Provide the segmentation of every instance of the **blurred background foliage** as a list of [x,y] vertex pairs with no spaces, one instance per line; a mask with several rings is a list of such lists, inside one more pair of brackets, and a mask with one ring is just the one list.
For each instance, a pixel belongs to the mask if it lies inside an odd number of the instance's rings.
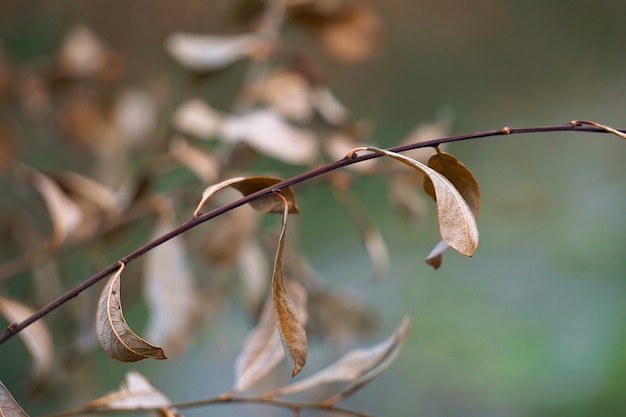
[[[380,175],[358,177],[351,186],[385,239],[391,256],[387,276],[376,277],[350,216],[323,184],[297,188],[301,213],[298,223],[303,253],[328,286],[352,293],[368,304],[378,317],[376,330],[337,347],[316,338],[305,373],[310,373],[337,358],[348,347],[362,346],[384,338],[406,312],[412,317],[411,335],[393,366],[345,404],[377,414],[400,416],[623,416],[626,412],[626,196],[623,140],[612,136],[568,133],[502,137],[454,144],[447,149],[473,170],[481,185],[480,246],[472,260],[450,253],[441,269],[435,272],[422,261],[438,238],[432,203],[423,222],[411,226],[394,212],[387,198],[388,182]],[[451,114],[451,133],[519,126],[565,123],[579,117],[619,128],[625,127],[626,57],[624,51],[626,4],[617,0],[594,3],[578,1],[453,0],[373,1],[363,2],[380,18],[374,53],[362,59],[339,59],[329,54],[309,32],[287,22],[282,38],[294,49],[303,50],[331,88],[357,119],[369,121],[375,130],[369,140],[386,147],[400,143],[416,125]],[[166,54],[164,39],[175,31],[222,33],[244,27],[262,5],[255,1],[210,0],[109,2],[108,1],[0,2],[0,38],[6,60],[26,78],[49,67],[69,31],[79,24],[87,25],[114,53],[111,69],[118,81],[145,88],[158,98],[159,116],[157,133],[165,132],[172,110],[193,92],[220,110],[231,108],[247,65],[241,63],[203,83],[187,73]],[[207,322],[186,355],[163,362],[133,364],[174,401],[198,399],[226,391],[232,384],[232,363],[250,326],[235,290]],[[0,348],[0,378],[31,415],[75,407],[116,387],[130,366],[113,362],[98,351],[95,361],[78,361],[59,385],[30,396],[27,379],[30,360],[17,337]],[[2,104],[3,152],[42,170],[63,167],[85,173],[92,163],[79,143],[69,142],[47,124],[31,123],[9,96],[3,95]],[[131,235],[90,247],[86,252],[67,250],[59,253],[64,282],[74,285],[146,241],[150,227],[150,220],[141,221]],[[175,170],[160,177],[157,189],[175,194],[182,183],[181,197],[195,202],[203,187],[189,186],[190,172]],[[260,407],[227,405],[209,409],[186,410],[184,415],[291,415],[288,411]],[[87,311],[94,306],[79,297],[47,319],[55,332],[64,333],[63,317],[71,310]],[[27,271],[6,283],[1,293],[27,297],[33,290]],[[288,176],[302,170],[268,158],[257,161],[254,170]],[[144,323],[147,310],[139,301],[124,307],[130,322]],[[130,300],[140,292],[139,282],[129,278],[126,291]],[[2,179],[2,193],[7,196],[19,195],[11,181]],[[14,258],[20,250],[3,243],[2,260]],[[43,207],[21,207],[35,218],[46,216]],[[145,161],[139,151],[129,164],[136,173]],[[273,374],[274,381],[286,381],[287,370]],[[1,197],[3,211],[13,203]],[[163,148],[157,141],[147,149]],[[46,294],[41,304],[57,294]]]

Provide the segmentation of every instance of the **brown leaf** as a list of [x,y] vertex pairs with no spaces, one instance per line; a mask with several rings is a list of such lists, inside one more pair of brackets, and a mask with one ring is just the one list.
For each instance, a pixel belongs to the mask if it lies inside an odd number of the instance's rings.
[[218,178],[220,170],[220,163],[217,157],[205,151],[198,147],[190,145],[184,138],[176,136],[170,141],[170,152],[175,158],[186,166],[204,183],[214,183]]
[[350,351],[336,362],[306,378],[281,388],[271,391],[270,395],[282,395],[300,392],[325,384],[348,381],[352,383],[339,393],[323,402],[328,405],[346,397],[360,388],[383,371],[395,360],[408,333],[409,327],[409,318],[405,316],[402,322],[389,338],[372,347]]
[[113,216],[118,214],[122,211],[121,202],[117,195],[108,187],[95,180],[74,172],[69,171],[61,172],[58,178],[60,185],[73,197],[77,196],[86,200],[93,204],[109,216]]
[[99,299],[96,318],[96,330],[99,341],[103,349],[110,357],[123,362],[133,362],[147,358],[166,359],[163,349],[150,344],[138,336],[130,329],[125,320],[122,312],[120,288],[121,271],[125,268],[121,268],[109,279],[103,289]]
[[437,203],[439,226],[441,237],[448,245],[463,255],[471,256],[478,245],[478,231],[474,214],[460,193],[446,177],[424,164],[400,154],[377,148],[368,147],[366,148],[357,148],[356,150],[367,150],[388,156],[425,174],[433,183]]
[[[169,352],[180,354],[185,350],[191,340],[191,332],[196,316],[197,301],[194,276],[191,269],[182,237],[178,236],[148,252],[146,258],[144,281],[144,294],[149,310],[149,318],[146,333],[149,339]],[[154,240],[172,230],[177,226],[173,209],[170,205],[168,210],[164,210],[158,220],[150,240]]]
[[57,183],[47,176],[33,169],[32,172],[32,178],[34,186],[43,198],[49,212],[53,226],[53,235],[52,240],[55,245],[59,245],[79,227],[82,219],[82,214],[78,205],[69,198],[62,190]]
[[[428,162],[428,166],[445,176],[456,188],[467,203],[475,218],[478,214],[480,203],[480,191],[478,183],[475,177],[467,167],[451,154],[443,152],[439,152],[431,156]],[[447,249],[449,245],[442,241],[431,251],[426,260],[427,263],[437,269],[442,264],[443,254]],[[426,193],[436,201],[436,196],[432,181],[428,177],[424,177],[423,187]]]
[[218,70],[254,53],[259,47],[261,41],[256,35],[246,34],[228,36],[210,35],[204,35],[184,33],[174,33],[167,38],[165,46],[167,50],[178,63],[191,70],[198,71],[211,71]]
[[308,164],[314,161],[318,154],[318,145],[315,136],[311,131],[295,127],[284,120],[279,113],[271,109],[260,109],[226,119],[222,128],[222,138],[229,143],[243,142],[263,154],[290,164]]
[[[198,215],[204,204],[209,198],[217,192],[225,188],[230,186],[238,190],[245,196],[249,195],[283,181],[283,179],[269,176],[250,176],[248,177],[237,177],[225,180],[219,183],[206,188],[202,195],[201,200],[194,213],[194,217]],[[282,199],[274,195],[270,195],[250,202],[250,206],[263,213],[281,213],[283,205]],[[288,187],[280,191],[283,196],[288,202],[288,208],[290,213],[298,213],[299,211],[296,198],[292,188]]]
[[[248,389],[269,373],[283,358],[283,348],[276,324],[275,308],[270,296],[265,305],[257,325],[244,342],[243,347],[235,362],[235,378],[234,391],[239,392]],[[307,295],[303,287],[291,280],[287,285],[299,317],[304,324],[307,318],[306,311]]]
[[27,413],[23,410],[10,393],[1,381],[0,384],[0,416],[5,417],[29,417]]
[[292,377],[298,374],[301,370],[306,362],[307,356],[307,339],[302,317],[298,313],[296,308],[288,293],[282,267],[282,261],[284,245],[289,207],[287,200],[283,197],[284,203],[281,231],[279,238],[278,247],[275,258],[272,279],[272,296],[280,338],[287,358],[292,368]]
[[[51,374],[53,368],[54,358],[54,352],[52,336],[45,325],[42,320],[38,320],[17,334],[22,340],[33,359],[34,365],[35,379],[39,381],[43,380]],[[0,296],[0,312],[6,319],[9,323],[20,322],[31,316],[36,311],[22,303]]]
[[61,48],[59,58],[59,63],[62,71],[66,76],[76,77],[93,76],[98,74],[105,62],[106,52],[101,42],[93,32],[87,27],[83,25],[79,25],[72,30],[66,37]]
[[311,85],[304,75],[296,71],[283,68],[277,68],[272,71],[265,77],[260,94],[261,99],[268,103],[271,107],[287,118],[296,121],[303,122],[307,122],[311,120],[313,113],[313,109],[311,99]]
[[103,410],[138,410],[157,407],[161,407],[176,416],[182,416],[178,410],[169,407],[171,404],[170,400],[159,390],[154,387],[146,378],[137,371],[134,370],[127,373],[123,381],[120,386],[119,390],[87,403],[85,407],[90,410],[96,409]]
[[173,118],[173,123],[176,129],[183,133],[203,139],[214,137],[219,132],[225,116],[220,113],[211,107],[205,102],[199,99],[192,99],[182,104],[175,112]]

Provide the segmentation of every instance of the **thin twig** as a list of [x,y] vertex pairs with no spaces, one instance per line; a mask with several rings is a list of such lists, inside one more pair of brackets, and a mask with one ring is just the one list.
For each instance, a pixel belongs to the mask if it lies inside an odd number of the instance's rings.
[[[128,264],[158,246],[191,229],[209,220],[250,202],[270,195],[280,190],[322,175],[343,167],[382,156],[378,154],[373,153],[360,156],[346,157],[295,176],[276,184],[248,195],[216,209],[193,218],[166,234],[142,246],[94,275],[71,290],[54,300],[20,323],[11,323],[8,327],[0,336],[0,345],[20,331],[62,305],[117,270],[120,262]],[[551,132],[571,132],[608,133],[606,128],[592,127],[583,127],[581,123],[576,121],[561,125],[539,126],[519,128],[506,127],[501,129],[483,131],[465,134],[449,136],[416,143],[393,147],[387,150],[394,152],[401,152],[417,148],[434,147],[445,143],[516,134]],[[626,130],[615,130],[623,134]]]
[[[339,415],[355,417],[376,417],[373,415],[365,412],[352,410],[334,405],[325,405],[321,403],[309,402],[293,402],[262,397],[240,397],[218,396],[218,397],[172,404],[166,408],[174,408],[179,409],[203,407],[213,405],[232,403],[235,404],[259,404],[283,408],[294,409],[301,409],[322,410]],[[85,408],[66,411],[42,416],[43,417],[65,417],[88,414],[112,414],[127,413],[131,411],[145,412],[161,410],[166,407],[152,407],[133,410],[126,409],[122,410],[108,409],[97,410]]]

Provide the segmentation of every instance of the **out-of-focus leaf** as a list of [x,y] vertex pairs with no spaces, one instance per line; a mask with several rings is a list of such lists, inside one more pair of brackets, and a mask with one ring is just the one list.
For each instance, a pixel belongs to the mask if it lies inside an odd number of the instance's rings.
[[219,132],[225,116],[220,113],[211,107],[205,102],[199,99],[191,99],[182,104],[175,112],[173,118],[173,125],[183,133],[200,138],[205,139],[213,137]]
[[271,391],[271,395],[280,395],[291,394],[311,389],[324,384],[339,382],[352,382],[343,390],[323,403],[330,404],[348,396],[366,384],[383,371],[395,360],[408,333],[409,327],[409,318],[405,317],[402,322],[389,338],[374,346],[367,348],[354,350],[349,352],[336,362],[304,379],[281,388]]
[[[421,123],[414,127],[412,131],[402,140],[401,145],[413,144],[443,137],[449,134],[452,118],[450,114],[444,111],[440,115],[434,122]],[[435,153],[435,149],[431,147],[423,147],[402,152],[404,155],[418,161],[426,163],[429,157]],[[440,149],[444,149],[448,144],[440,145]]]
[[389,261],[388,250],[380,232],[374,224],[358,199],[347,189],[338,189],[334,194],[338,200],[346,207],[358,228],[367,251],[372,262],[374,273],[378,276],[383,276],[388,269]]
[[260,109],[251,111],[240,116],[234,116],[225,120],[222,130],[224,140],[235,143],[244,142],[259,152],[263,154],[291,164],[309,164],[318,156],[318,148],[316,139],[312,132],[292,126],[283,119],[278,112],[270,109]]
[[[243,347],[235,362],[235,382],[233,390],[239,392],[248,389],[269,373],[283,358],[283,348],[276,324],[275,308],[271,297],[269,297],[265,305],[257,325],[244,342]],[[287,286],[299,318],[305,323],[307,318],[306,311],[306,305],[307,295],[303,287],[291,280]]]
[[167,38],[165,45],[166,49],[179,64],[191,70],[198,71],[211,71],[223,68],[253,53],[258,48],[261,41],[256,35],[247,34],[228,36],[190,34],[188,33],[174,33]]
[[120,288],[120,279],[123,266],[106,282],[99,299],[96,318],[96,331],[98,339],[104,351],[112,358],[124,362],[133,362],[147,358],[166,359],[163,349],[150,344],[135,334],[126,323],[122,312]]
[[5,386],[1,381],[0,384],[0,416],[5,417],[29,417],[27,413],[23,410],[13,397]]
[[[225,180],[217,184],[211,186],[205,189],[200,202],[193,215],[197,216],[205,203],[210,197],[219,191],[229,186],[235,188],[245,196],[249,195],[283,181],[283,179],[269,176],[252,176],[248,177],[237,177]],[[263,213],[281,213],[283,205],[281,197],[271,195],[251,201],[250,206]],[[295,194],[291,186],[280,190],[281,194],[288,201],[288,208],[290,213],[298,213],[299,211]]]
[[256,317],[262,308],[264,299],[266,298],[271,280],[269,262],[259,243],[257,237],[249,239],[242,244],[238,254],[237,261],[240,285],[246,310],[251,317]]
[[306,122],[310,120],[313,114],[313,109],[311,101],[311,88],[310,84],[304,76],[296,71],[280,68],[278,68],[269,73],[264,80],[260,96],[266,102],[275,110],[287,118],[295,121]]
[[[177,354],[183,352],[189,344],[191,337],[190,333],[196,318],[197,301],[194,276],[191,269],[182,237],[178,236],[147,253],[144,280],[144,294],[150,312],[146,333],[148,338],[168,351]],[[157,222],[151,240],[158,238],[176,227],[175,217],[172,206],[168,205],[168,209],[163,211]]]
[[[22,340],[33,358],[34,366],[35,379],[40,381],[43,380],[51,374],[54,361],[54,353],[52,337],[44,323],[40,320],[38,320],[17,334]],[[0,312],[6,319],[9,323],[20,322],[31,316],[35,311],[29,307],[19,302],[0,296]]]
[[127,88],[118,94],[115,101],[113,111],[111,116],[113,125],[126,144],[136,146],[145,144],[151,137],[156,129],[158,120],[156,100],[146,92],[137,88]]
[[160,412],[165,411],[169,412],[169,415],[182,416],[179,411],[168,406],[172,403],[161,391],[156,388],[142,375],[134,370],[127,373],[124,380],[120,385],[119,390],[87,403],[84,407],[89,410],[139,410],[148,408],[161,407]]
[[427,201],[421,192],[419,192],[419,185],[423,183],[423,173],[412,170],[416,172],[397,172],[389,183],[390,200],[396,210],[405,218],[417,226],[428,211]]
[[79,227],[82,219],[82,215],[78,205],[69,198],[62,190],[59,185],[47,176],[35,170],[32,170],[32,178],[34,186],[42,196],[49,212],[53,225],[53,235],[52,240],[54,244],[59,245]]
[[292,377],[298,374],[301,370],[306,362],[307,356],[307,338],[302,317],[298,312],[291,298],[288,293],[282,266],[282,261],[287,222],[289,210],[289,205],[286,199],[284,199],[284,207],[282,219],[281,232],[279,237],[278,246],[274,262],[272,278],[272,298],[274,306],[279,335],[288,361],[292,368]]
[[[444,152],[440,152],[431,156],[428,162],[428,166],[445,176],[456,188],[467,203],[475,218],[478,214],[480,203],[480,190],[477,180],[468,168],[456,158],[452,155]],[[437,270],[441,265],[443,260],[443,255],[449,245],[445,242],[441,240],[426,258],[426,262]],[[428,177],[424,177],[423,187],[426,193],[436,201],[436,196],[432,181]]]
[[65,171],[60,174],[58,178],[62,186],[71,194],[75,196],[79,196],[92,203],[104,212],[110,216],[119,214],[122,210],[120,200],[116,194],[109,188],[99,182],[80,174],[69,171]]
[[400,154],[377,148],[368,147],[356,149],[364,149],[388,156],[404,164],[423,172],[433,182],[436,198],[440,233],[443,240],[451,247],[463,255],[471,256],[478,245],[478,231],[474,214],[460,193],[447,178],[435,170],[420,162]]
[[[342,158],[352,149],[360,145],[355,138],[342,132],[338,132],[330,135],[324,143],[324,152],[332,159],[337,160]],[[378,161],[374,159],[364,161],[357,164],[353,164],[346,167],[349,170],[361,173],[371,173],[375,171],[378,165]]]
[[352,63],[360,61],[370,57],[374,54],[380,41],[382,29],[382,24],[380,19],[375,11],[371,7],[362,5],[354,5],[356,6],[347,7],[327,24],[320,28],[319,32],[323,44],[327,51],[335,57],[343,61]]
[[200,180],[205,183],[213,183],[219,178],[220,162],[215,156],[197,147],[190,145],[186,140],[181,137],[174,137],[170,144],[170,152],[176,159],[191,169]]
[[101,42],[93,32],[87,27],[83,25],[79,25],[72,30],[66,37],[61,48],[59,58],[61,70],[64,74],[73,77],[95,76],[99,73],[105,62],[106,55],[105,50]]
[[344,105],[338,100],[328,88],[322,87],[317,87],[312,93],[312,102],[314,107],[326,122],[336,126],[340,126],[344,124],[348,118],[348,111]]

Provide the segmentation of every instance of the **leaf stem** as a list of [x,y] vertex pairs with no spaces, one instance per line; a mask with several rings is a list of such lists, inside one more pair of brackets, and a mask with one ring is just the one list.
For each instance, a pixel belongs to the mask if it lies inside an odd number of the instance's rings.
[[[360,156],[352,155],[305,172],[241,198],[237,200],[206,213],[199,213],[183,224],[166,234],[144,245],[92,276],[88,279],[51,302],[20,323],[11,323],[0,336],[0,345],[34,322],[40,319],[120,268],[120,263],[128,264],[156,247],[189,230],[209,220],[250,202],[270,195],[283,189],[322,175],[343,167],[382,156],[379,154],[372,153]],[[516,134],[558,132],[615,133],[607,131],[607,127],[587,127],[592,122],[584,121],[574,121],[560,125],[538,126],[517,128],[509,127],[450,136],[400,146],[392,147],[386,150],[393,152],[401,152],[413,149],[429,147],[435,147],[441,144],[483,138]],[[625,134],[626,130],[612,130]]]

